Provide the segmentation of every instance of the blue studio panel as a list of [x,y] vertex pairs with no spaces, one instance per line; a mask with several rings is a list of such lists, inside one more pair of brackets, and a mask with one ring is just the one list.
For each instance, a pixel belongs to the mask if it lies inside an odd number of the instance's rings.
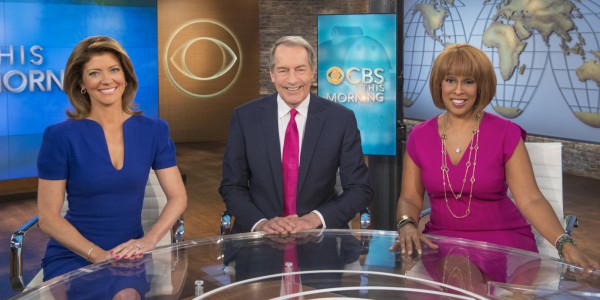
[[318,95],[345,106],[355,113],[361,136],[363,152],[368,155],[396,155],[396,50],[396,14],[355,14],[351,15],[318,15]]
[[106,35],[114,38],[124,46],[133,61],[140,84],[140,89],[135,101],[147,116],[158,117],[158,67],[156,1],[4,1],[0,1],[0,18],[2,26],[0,33],[0,180],[33,177],[37,176],[36,160],[44,129],[48,126],[66,120],[65,110],[71,107],[62,88],[65,65],[72,48],[85,37],[96,35]]

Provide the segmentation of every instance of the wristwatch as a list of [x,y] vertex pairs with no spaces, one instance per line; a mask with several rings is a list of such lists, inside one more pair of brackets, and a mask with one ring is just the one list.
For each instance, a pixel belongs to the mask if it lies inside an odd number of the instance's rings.
[[398,219],[396,226],[398,231],[402,226],[403,226],[410,223],[411,224],[415,225],[416,227],[418,226],[416,221],[413,220],[413,219],[406,215],[402,215],[399,220]]

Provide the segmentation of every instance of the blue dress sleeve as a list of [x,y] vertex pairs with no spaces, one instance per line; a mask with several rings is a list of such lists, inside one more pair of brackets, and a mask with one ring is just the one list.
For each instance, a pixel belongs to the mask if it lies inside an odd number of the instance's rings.
[[68,162],[68,144],[59,127],[55,126],[48,126],[44,132],[42,142],[38,156],[37,165],[39,178],[51,180],[60,180],[67,179],[69,171]]
[[152,168],[156,170],[176,166],[176,157],[175,146],[169,134],[169,128],[167,122],[159,118],[157,128],[158,126],[157,134],[156,149],[154,158]]

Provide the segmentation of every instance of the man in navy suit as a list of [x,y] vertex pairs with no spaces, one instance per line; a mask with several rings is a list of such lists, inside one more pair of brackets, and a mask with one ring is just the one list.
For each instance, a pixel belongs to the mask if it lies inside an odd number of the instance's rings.
[[[234,110],[230,124],[228,140],[223,162],[223,178],[219,189],[228,210],[235,218],[232,233],[241,232],[260,231],[283,234],[295,233],[305,229],[328,228],[346,228],[348,223],[356,214],[369,205],[373,193],[362,151],[360,136],[355,116],[352,111],[340,105],[310,93],[311,82],[316,70],[315,54],[311,45],[301,37],[287,36],[278,40],[271,49],[269,59],[271,80],[275,85],[277,93],[244,104]],[[285,136],[292,109],[296,109],[295,116],[299,142],[295,213],[284,217],[284,189],[282,163]],[[336,177],[338,168],[343,191],[339,196],[335,189]]]

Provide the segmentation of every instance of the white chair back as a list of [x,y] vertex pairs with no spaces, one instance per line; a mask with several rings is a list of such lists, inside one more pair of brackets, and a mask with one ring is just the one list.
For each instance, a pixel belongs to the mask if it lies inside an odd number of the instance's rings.
[[[563,227],[565,226],[565,221],[563,207],[563,190],[562,157],[562,144],[557,142],[545,143],[537,143],[527,142],[525,144],[529,154],[537,184],[541,192],[550,203]],[[540,235],[537,230],[533,229],[535,236],[539,252],[545,255],[558,258],[558,254],[554,246]],[[509,189],[508,195],[514,202],[514,198]]]
[[[142,209],[142,226],[145,233],[149,230],[156,221],[167,203],[167,199],[166,195],[161,187],[156,174],[153,169],[151,170],[149,176],[145,191],[143,208]],[[172,235],[170,230],[157,244],[157,247],[171,244]]]

